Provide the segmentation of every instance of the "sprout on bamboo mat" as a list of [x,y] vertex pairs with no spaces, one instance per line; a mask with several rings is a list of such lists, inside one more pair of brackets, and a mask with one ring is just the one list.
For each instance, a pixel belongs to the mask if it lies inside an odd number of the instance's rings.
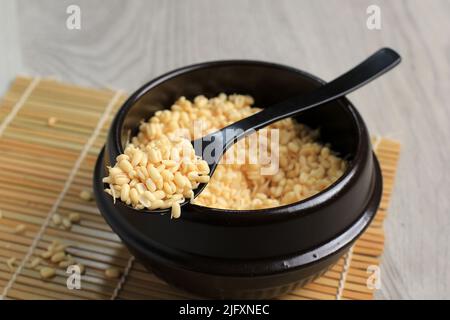
[[8,269],[12,272],[16,271],[15,270],[15,266],[16,258],[14,257],[12,257],[7,260],[6,259],[6,263],[8,267]]
[[112,267],[111,267],[105,270],[105,276],[108,278],[112,279],[117,278],[121,275],[121,271],[119,269]]
[[49,259],[51,257],[52,253],[51,251],[46,251],[42,252],[40,256],[44,259]]
[[68,219],[70,218],[63,218],[62,221],[62,225],[64,229],[69,230],[71,228],[72,224],[70,220]]
[[84,189],[80,192],[80,195],[79,195],[81,199],[87,201],[91,201],[92,199],[92,192],[90,190]]
[[47,123],[49,127],[54,127],[56,124],[58,120],[56,117],[49,117]]
[[[40,255],[49,263],[55,267],[51,267],[45,266],[40,271],[42,279],[48,279],[53,277],[56,273],[56,266],[65,270],[68,267],[74,265],[78,266],[80,269],[80,273],[83,275],[86,269],[84,265],[76,261],[71,255],[66,252],[67,245],[66,245],[55,239],[47,247],[47,251],[45,251]],[[41,258],[35,257],[30,264],[30,268],[35,269],[38,267],[41,262]]]
[[32,269],[35,269],[41,262],[41,258],[37,257],[36,257],[29,263],[29,267]]
[[74,265],[75,263],[75,261],[73,257],[69,254],[68,253],[65,257],[65,260],[60,261],[58,264],[59,267],[62,268],[66,268],[71,265]]
[[[47,251],[44,251],[41,255],[52,267],[47,269],[51,269],[54,271],[49,270],[45,270],[43,275],[41,270],[41,278],[48,278],[53,277],[56,268],[58,267],[64,269],[72,265],[78,265],[81,274],[84,274],[85,270],[85,266],[77,262],[76,259],[66,252],[67,246],[68,245],[64,244],[57,240],[53,240],[52,243],[47,246]],[[41,261],[40,258],[34,258],[30,264],[30,268],[34,268],[38,267]]]
[[52,221],[55,226],[59,226],[62,222],[62,219],[60,215],[56,213],[54,215],[53,213],[52,220]]
[[69,214],[68,219],[73,223],[79,223],[81,219],[81,217],[79,213],[74,212]]
[[44,267],[40,269],[40,274],[43,279],[48,279],[54,277],[56,273],[56,270],[54,268],[48,267]]
[[64,251],[61,251],[56,253],[51,256],[50,261],[53,263],[58,263],[62,261],[66,258],[66,255]]
[[20,234],[24,233],[26,229],[26,225],[22,224],[20,224],[16,226],[14,230],[15,235],[16,234]]
[[64,217],[56,213],[52,216],[52,221],[55,227],[56,226],[60,226],[64,229],[69,230],[72,226],[73,223],[79,223],[81,219],[81,215],[77,212],[73,212],[68,215]]

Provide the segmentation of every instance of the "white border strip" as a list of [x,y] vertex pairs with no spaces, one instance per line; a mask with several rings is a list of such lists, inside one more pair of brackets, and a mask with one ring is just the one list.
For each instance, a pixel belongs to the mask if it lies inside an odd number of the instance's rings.
[[20,273],[31,256],[50,221],[52,216],[56,211],[69,189],[86,155],[100,133],[113,108],[122,94],[122,91],[117,91],[112,98],[105,109],[94,131],[83,148],[72,169],[69,176],[66,181],[62,191],[61,192],[48,213],[45,220],[35,237],[25,256],[5,287],[0,298],[1,301],[7,296],[8,292],[14,283],[17,277]]
[[40,77],[35,77],[29,84],[19,99],[15,104],[12,109],[10,113],[8,114],[0,125],[0,137],[2,136],[4,132],[7,127],[13,120],[20,109],[26,102],[29,97],[40,81]]
[[128,261],[127,265],[121,277],[121,278],[117,284],[117,285],[110,299],[111,300],[115,300],[117,297],[124,284],[129,273],[130,272],[135,260],[135,258],[132,254]]

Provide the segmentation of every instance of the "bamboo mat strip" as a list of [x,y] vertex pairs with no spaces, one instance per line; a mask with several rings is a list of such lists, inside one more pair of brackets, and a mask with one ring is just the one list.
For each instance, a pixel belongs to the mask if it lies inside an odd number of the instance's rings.
[[[41,238],[45,230],[49,223],[52,216],[56,211],[69,189],[76,174],[80,168],[82,163],[88,152],[88,151],[95,141],[106,120],[110,115],[113,108],[122,94],[122,92],[118,91],[113,96],[111,100],[108,104],[91,136],[83,148],[72,169],[71,170],[62,190],[56,199],[53,205],[47,215],[41,227],[33,240],[29,249],[8,283],[4,288],[2,295],[2,297],[7,296],[9,290],[26,263],[29,259]],[[33,80],[32,84],[37,84],[37,82]]]
[[[80,199],[80,191],[92,189],[91,176],[96,157],[105,140],[107,130],[115,113],[126,98],[121,92],[80,87],[47,79],[17,77],[0,103],[0,147],[3,151],[0,157],[0,193],[4,196],[0,202],[0,291],[3,299],[186,299],[199,298],[168,285],[143,267],[126,249],[104,221],[93,202]],[[382,167],[384,182],[384,190],[381,205],[372,224],[344,257],[321,277],[304,287],[296,290],[278,299],[372,299],[373,291],[367,287],[367,267],[379,265],[384,245],[383,224],[392,192],[400,145],[394,141],[381,138],[373,140],[374,147]],[[55,277],[49,280],[40,279],[39,270],[30,266],[29,262],[46,251],[47,246],[56,239],[67,245],[67,252],[86,267],[81,290],[69,290],[66,285],[67,275],[64,269],[58,267]],[[54,224],[51,217],[55,214],[65,217],[74,213],[81,215],[81,222],[66,230]],[[112,267],[121,270],[119,278],[107,278],[105,270]],[[15,270],[10,270],[6,262],[11,258],[16,258]],[[58,118],[56,124],[51,126],[47,122],[50,117]],[[52,265],[43,261],[41,265]]]
[[121,277],[116,286],[110,299],[111,300],[115,300],[117,297],[124,284],[127,279],[129,273],[133,266],[135,260],[134,256],[130,256],[130,258],[129,258],[125,269]]
[[14,118],[17,113],[20,109],[26,102],[28,98],[31,94],[39,82],[41,78],[34,78],[30,83],[19,99],[15,104],[11,111],[10,111],[2,122],[0,126],[0,138],[8,125]]
[[336,300],[341,300],[342,298],[343,291],[346,283],[352,259],[353,249],[353,245],[346,254],[344,260],[344,265],[341,273],[336,295]]

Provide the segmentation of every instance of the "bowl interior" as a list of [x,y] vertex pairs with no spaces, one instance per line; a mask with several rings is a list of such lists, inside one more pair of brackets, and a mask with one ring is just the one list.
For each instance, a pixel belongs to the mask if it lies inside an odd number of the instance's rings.
[[[213,62],[189,67],[166,74],[144,86],[129,99],[118,118],[119,129],[117,150],[121,153],[130,135],[136,134],[140,121],[151,117],[158,110],[169,108],[178,97],[183,96],[189,99],[201,94],[211,98],[222,92],[229,94],[250,94],[255,100],[254,106],[262,108],[270,106],[285,99],[313,90],[321,85],[322,81],[308,74],[289,67],[268,63],[248,61],[227,61],[223,62]],[[330,143],[332,149],[340,155],[351,161],[355,155],[358,145],[358,126],[354,114],[349,110],[347,99],[341,99],[323,105],[303,113],[295,119],[315,129],[320,128],[321,142]]]

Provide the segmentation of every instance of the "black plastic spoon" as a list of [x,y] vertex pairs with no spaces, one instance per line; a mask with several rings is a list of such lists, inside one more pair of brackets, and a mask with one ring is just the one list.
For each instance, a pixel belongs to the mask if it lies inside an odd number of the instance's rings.
[[[308,93],[288,99],[277,104],[265,108],[261,111],[251,116],[236,122],[220,130],[205,136],[199,139],[191,141],[195,149],[196,155],[201,157],[208,162],[210,169],[210,175],[212,175],[226,150],[235,143],[244,137],[254,132],[275,122],[286,118],[295,116],[302,112],[341,97],[359,88],[390,70],[400,63],[401,59],[400,55],[390,48],[382,48],[355,67],[339,77],[317,89]],[[198,196],[206,186],[206,183],[202,183],[194,191],[194,197]],[[161,209],[151,210],[149,211],[162,212],[167,212],[171,209]],[[179,205],[187,204],[190,201],[185,201]]]

